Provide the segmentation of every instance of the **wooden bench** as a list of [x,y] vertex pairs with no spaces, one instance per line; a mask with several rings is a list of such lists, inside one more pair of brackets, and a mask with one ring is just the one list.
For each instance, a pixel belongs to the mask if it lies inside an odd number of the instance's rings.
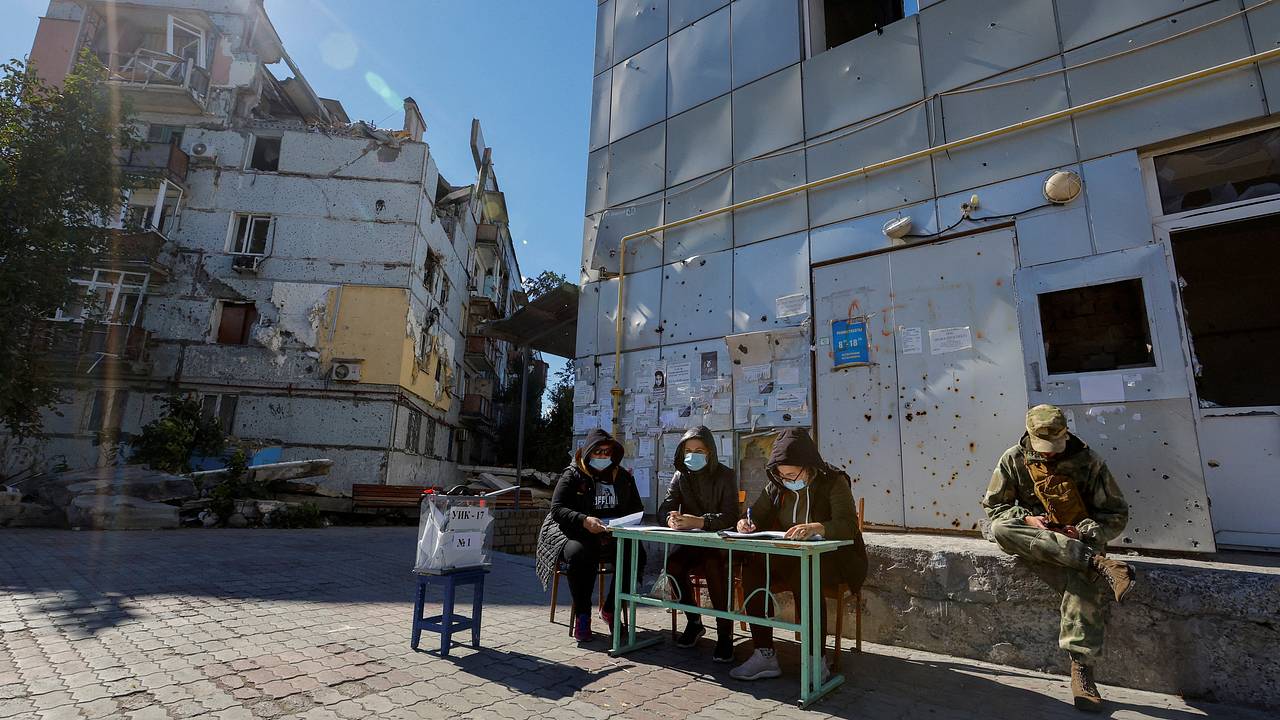
[[353,508],[398,509],[418,508],[424,487],[418,486],[385,485],[377,484],[352,484],[352,502]]

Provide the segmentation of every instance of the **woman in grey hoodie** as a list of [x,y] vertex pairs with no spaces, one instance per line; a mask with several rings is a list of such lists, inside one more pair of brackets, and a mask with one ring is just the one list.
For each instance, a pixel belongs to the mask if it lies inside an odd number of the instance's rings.
[[[714,437],[706,426],[696,426],[685,433],[676,449],[674,463],[676,471],[657,515],[672,529],[716,532],[731,527],[739,515],[739,493],[734,470],[719,462]],[[667,572],[675,579],[682,604],[697,604],[690,576],[695,573],[705,578],[713,609],[727,610],[727,557],[724,552],[710,548],[680,546],[672,551],[667,561]],[[717,618],[717,640],[712,659],[719,662],[730,662],[733,658],[733,629],[731,620]],[[676,643],[682,647],[693,647],[705,632],[700,615],[689,612],[686,626]]]

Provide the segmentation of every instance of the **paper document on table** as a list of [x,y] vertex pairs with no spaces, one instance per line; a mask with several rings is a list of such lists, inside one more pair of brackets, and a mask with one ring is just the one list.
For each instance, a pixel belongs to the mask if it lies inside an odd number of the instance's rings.
[[637,512],[631,514],[608,520],[607,525],[610,528],[626,527],[638,525],[641,521],[643,517],[643,512]]
[[627,526],[627,530],[656,531],[675,532],[698,533],[706,532],[705,530],[692,528],[683,530],[679,530],[664,526],[635,525],[637,526]]
[[785,539],[785,531],[759,531],[751,533],[746,533],[735,531],[726,530],[719,533],[721,537],[736,539]]

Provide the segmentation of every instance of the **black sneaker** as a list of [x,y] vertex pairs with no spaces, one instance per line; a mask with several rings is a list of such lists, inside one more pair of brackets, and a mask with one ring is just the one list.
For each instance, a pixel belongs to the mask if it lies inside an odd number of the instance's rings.
[[706,628],[701,622],[691,622],[686,625],[685,629],[679,636],[676,643],[679,647],[686,648],[694,647],[699,639],[706,633]]
[[713,661],[723,663],[731,663],[734,659],[734,643],[732,638],[731,637],[721,638],[717,641],[713,655]]

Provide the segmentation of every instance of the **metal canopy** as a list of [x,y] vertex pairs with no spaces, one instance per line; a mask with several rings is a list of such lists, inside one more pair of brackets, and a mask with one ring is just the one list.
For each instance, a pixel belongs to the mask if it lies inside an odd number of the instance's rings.
[[481,334],[544,353],[566,358],[574,358],[579,296],[579,287],[570,283],[564,284],[538,297],[506,318],[483,324],[479,330]]

